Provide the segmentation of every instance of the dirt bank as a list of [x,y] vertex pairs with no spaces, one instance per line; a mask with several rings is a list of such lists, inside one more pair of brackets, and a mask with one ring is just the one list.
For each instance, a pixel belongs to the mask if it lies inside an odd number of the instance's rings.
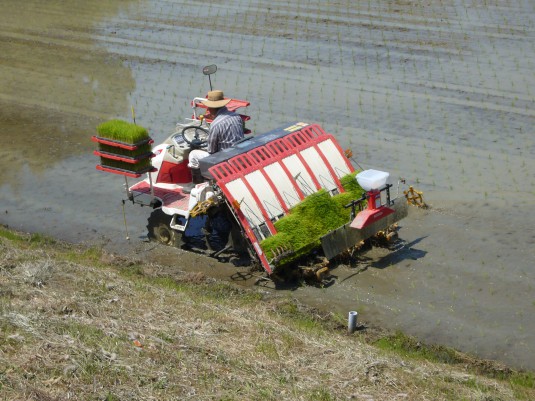
[[279,293],[271,295],[261,288],[246,290],[198,273],[188,273],[174,267],[164,266],[52,241],[41,236],[16,233],[0,228],[0,362],[3,370],[0,376],[0,389],[4,398],[12,400],[125,399],[131,400],[220,399],[245,400],[253,399],[276,400],[387,399],[438,400],[477,399],[532,399],[535,391],[532,387],[533,375],[520,373],[491,362],[478,360],[443,347],[426,347],[414,340],[400,335],[388,337],[368,329],[348,335],[344,323],[331,314],[320,312]]

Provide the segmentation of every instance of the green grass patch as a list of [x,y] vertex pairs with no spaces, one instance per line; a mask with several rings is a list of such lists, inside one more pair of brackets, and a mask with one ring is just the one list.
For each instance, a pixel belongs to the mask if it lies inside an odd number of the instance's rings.
[[21,244],[42,245],[53,245],[57,242],[52,238],[48,236],[39,233],[33,234],[20,233],[9,229],[9,228],[0,224],[0,237],[4,238],[10,241]]
[[40,245],[53,245],[57,244],[57,241],[51,237],[41,234],[37,233],[35,234],[31,234],[30,237],[29,241],[31,244]]
[[144,279],[151,283],[180,292],[184,293],[196,300],[200,302],[206,301],[210,302],[212,301],[223,302],[227,301],[236,306],[242,306],[254,304],[262,299],[262,294],[241,289],[225,282],[205,283],[193,283],[186,280],[184,282],[171,277],[144,277]]
[[100,266],[103,253],[101,249],[97,247],[90,247],[81,249],[77,248],[72,248],[66,251],[64,255],[65,260],[72,262],[79,263],[82,261],[93,264],[93,265]]
[[427,345],[421,343],[414,337],[408,336],[401,332],[395,332],[397,333],[381,338],[374,343],[378,348],[394,352],[408,358],[451,364],[461,363],[465,360],[459,356],[455,350],[443,346]]
[[290,263],[302,257],[321,245],[320,238],[329,232],[349,222],[351,210],[343,207],[353,200],[360,198],[364,192],[355,179],[357,171],[341,178],[342,186],[346,192],[332,196],[326,190],[321,190],[309,196],[290,210],[289,214],[274,223],[277,233],[261,242],[262,250],[270,257],[275,257],[278,249],[293,250],[292,254],[278,262],[278,267]]
[[[458,352],[451,348],[438,345],[428,345],[420,343],[417,339],[406,335],[401,332],[395,334],[383,337],[373,343],[376,346],[381,349],[394,352],[404,358],[408,358],[416,360],[424,360],[437,363],[443,363],[451,365],[465,365],[468,369],[476,374],[503,381],[509,383],[515,395],[515,399],[524,400],[530,400],[532,394],[531,390],[535,389],[535,373],[531,372],[515,371],[508,368],[504,368],[491,362],[479,361]],[[476,381],[471,379],[463,383],[465,386],[476,389],[483,392],[491,392],[491,388]]]
[[273,341],[268,339],[268,340],[259,341],[256,345],[255,348],[255,352],[260,353],[264,355],[268,358],[272,360],[278,360],[280,359],[279,350],[278,346]]
[[149,138],[148,132],[144,127],[121,120],[110,120],[101,124],[97,127],[97,131],[100,137],[107,138],[113,140],[130,144],[135,144]]
[[112,393],[108,393],[106,396],[105,401],[120,401],[120,398],[116,396]]
[[185,288],[184,284],[178,282],[174,279],[170,277],[157,277],[150,280],[152,281],[152,282],[162,287],[163,288],[171,289],[176,291],[181,292],[185,291],[186,287]]
[[327,388],[323,387],[318,387],[318,388],[311,391],[307,399],[312,401],[333,401],[336,399]]
[[262,296],[261,294],[244,290],[223,282],[216,283],[200,284],[193,287],[187,287],[193,290],[204,299],[209,300],[218,301],[227,300],[232,301],[232,304],[241,305],[253,304],[261,300]]
[[291,300],[286,300],[276,305],[276,312],[285,319],[286,323],[300,330],[310,333],[321,335],[330,332],[330,328],[328,326],[328,322],[321,320],[309,311],[301,309],[297,303]]
[[511,385],[515,398],[521,400],[533,400],[533,394],[532,390],[535,389],[535,373],[529,372],[513,372],[509,375],[508,380]]
[[529,372],[514,372],[509,376],[509,381],[514,385],[532,389],[535,389],[535,373]]
[[[6,354],[8,350],[12,353],[19,349],[22,343],[21,341],[9,337],[14,334],[20,335],[20,330],[17,326],[10,322],[6,319],[0,319],[0,348],[4,350]],[[0,312],[3,314],[9,312],[7,308],[2,306],[2,303],[0,303]],[[25,342],[28,342],[28,334],[23,336]]]
[[85,345],[90,346],[103,346],[105,342],[106,344],[115,342],[115,339],[110,339],[100,328],[85,324],[74,322],[67,322],[63,325],[56,328],[60,334],[66,334],[79,341]]
[[4,226],[0,226],[0,237],[4,238],[11,241],[18,242],[27,242],[27,237],[29,236],[24,236],[11,230]]

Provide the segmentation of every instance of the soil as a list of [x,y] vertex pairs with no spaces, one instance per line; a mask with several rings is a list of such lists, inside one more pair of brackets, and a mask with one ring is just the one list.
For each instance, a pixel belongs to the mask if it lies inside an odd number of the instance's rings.
[[65,240],[99,246],[186,269],[251,285],[274,286],[243,267],[147,242],[146,222],[151,210],[123,202],[125,178],[96,171],[91,138],[98,123],[111,118],[133,119],[148,129],[157,144],[173,131],[175,123],[190,115],[189,100],[208,91],[209,83],[201,73],[203,65],[218,64],[212,83],[228,95],[250,101],[248,127],[257,134],[294,121],[317,122],[337,137],[344,148],[352,148],[358,167],[390,171],[394,184],[400,176],[423,192],[430,210],[411,209],[399,232],[406,245],[391,253],[378,248],[359,256],[361,262],[336,266],[332,286],[276,288],[316,307],[344,314],[357,309],[361,321],[409,333],[427,342],[447,345],[518,368],[535,369],[535,215],[531,209],[535,205],[534,60],[535,7],[531,1],[509,2],[430,1],[423,7],[406,1],[350,2],[217,2],[188,3],[157,0],[130,0],[70,2],[28,0],[22,8],[20,2],[4,0],[0,23],[0,168],[0,222],[21,230],[41,232]]

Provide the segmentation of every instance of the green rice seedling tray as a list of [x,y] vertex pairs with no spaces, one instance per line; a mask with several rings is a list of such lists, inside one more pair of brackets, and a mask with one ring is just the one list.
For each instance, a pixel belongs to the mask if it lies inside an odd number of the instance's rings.
[[[117,154],[119,157],[124,156],[132,158],[136,158],[143,150],[139,149],[145,147],[153,142],[145,128],[141,126],[122,120],[115,119],[104,122],[97,127],[97,135],[92,137],[92,141],[99,143],[100,151]],[[138,150],[138,152],[129,153],[129,151],[135,151]],[[117,148],[117,152],[113,151]]]
[[121,142],[129,144],[135,144],[145,139],[149,138],[148,132],[144,127],[122,120],[115,119],[104,122],[97,127],[97,132],[99,137],[109,139],[109,140]]
[[138,176],[152,169],[151,160],[152,155],[151,146],[153,142],[145,128],[122,120],[110,120],[100,124],[97,128],[98,135],[92,136],[92,141],[99,143],[99,149],[94,151],[94,155],[99,156],[101,162],[97,169],[118,174],[133,176]]
[[151,166],[139,171],[132,171],[125,169],[109,167],[110,166],[97,165],[95,169],[106,172],[125,176],[133,178],[138,178],[147,173],[150,172],[156,171],[156,169],[155,168]]
[[138,160],[137,163],[131,163],[131,161],[120,160],[123,156],[119,156],[114,158],[100,158],[101,163],[100,164],[106,167],[122,169],[127,170],[133,172],[137,172],[143,170],[147,168],[152,167],[150,158],[146,158]]
[[100,151],[95,150],[93,155],[99,156],[103,159],[110,159],[119,161],[127,163],[136,164],[141,162],[146,159],[153,157],[153,153],[149,152],[144,154],[133,157],[106,152],[99,150]]
[[152,147],[150,143],[138,146],[136,150],[130,150],[121,148],[114,146],[110,146],[105,144],[99,143],[97,150],[105,154],[113,154],[119,156],[124,156],[132,158],[136,158],[136,157],[147,154],[152,152]]
[[340,178],[345,192],[332,196],[325,190],[321,190],[309,196],[290,210],[289,214],[274,223],[277,233],[267,238],[260,243],[262,249],[268,257],[275,257],[280,250],[289,251],[287,255],[276,262],[278,267],[288,264],[308,254],[313,250],[321,246],[321,237],[331,231],[349,222],[351,210],[344,207],[353,200],[360,198],[365,191],[360,187],[355,178],[357,171]]
[[97,143],[115,147],[132,151],[137,149],[141,146],[148,144],[152,144],[154,141],[149,137],[133,144],[128,143],[101,137],[97,136],[93,136],[92,141]]

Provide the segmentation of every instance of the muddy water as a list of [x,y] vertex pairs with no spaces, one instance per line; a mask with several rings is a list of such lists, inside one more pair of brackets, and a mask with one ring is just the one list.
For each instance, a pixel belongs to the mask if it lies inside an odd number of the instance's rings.
[[44,3],[39,1],[19,2],[7,0],[2,3],[3,11],[0,16],[0,75],[2,83],[0,93],[0,120],[2,144],[0,151],[0,165],[3,172],[0,176],[2,213],[8,223],[34,230],[42,230],[66,239],[83,240],[86,236],[75,227],[87,230],[87,222],[95,217],[97,208],[90,208],[92,213],[85,215],[86,203],[93,204],[98,185],[86,177],[94,172],[89,169],[88,156],[93,148],[90,138],[98,122],[109,115],[119,115],[129,111],[128,94],[136,86],[131,71],[123,65],[119,57],[110,54],[98,46],[95,34],[95,26],[104,19],[113,17],[128,6],[128,2],[76,1],[67,6],[61,1],[52,1]]
[[98,121],[116,117],[130,119],[133,105],[138,123],[147,127],[158,143],[173,130],[175,122],[189,115],[188,100],[207,91],[208,83],[200,72],[203,65],[215,63],[219,68],[212,81],[229,95],[250,100],[250,128],[259,133],[296,120],[318,122],[338,137],[344,148],[352,148],[360,167],[389,170],[394,180],[401,176],[423,191],[431,210],[413,210],[400,229],[407,246],[391,254],[379,249],[363,255],[359,266],[338,266],[333,272],[337,277],[336,284],[326,289],[298,288],[291,294],[313,305],[345,314],[358,309],[363,320],[412,333],[427,341],[446,344],[520,367],[535,369],[535,231],[535,174],[535,83],[533,55],[535,43],[535,10],[532,2],[486,2],[484,7],[474,2],[452,1],[432,2],[421,8],[409,2],[350,2],[338,1],[256,2],[110,1],[71,2],[68,9],[60,1],[20,3],[6,0],[0,18],[0,139],[0,166],[0,222],[21,229],[44,232],[68,240],[98,244],[191,269],[200,269],[219,277],[241,280],[240,269],[181,251],[157,247],[144,241],[149,210],[121,204],[124,179],[96,171],[90,138]]

